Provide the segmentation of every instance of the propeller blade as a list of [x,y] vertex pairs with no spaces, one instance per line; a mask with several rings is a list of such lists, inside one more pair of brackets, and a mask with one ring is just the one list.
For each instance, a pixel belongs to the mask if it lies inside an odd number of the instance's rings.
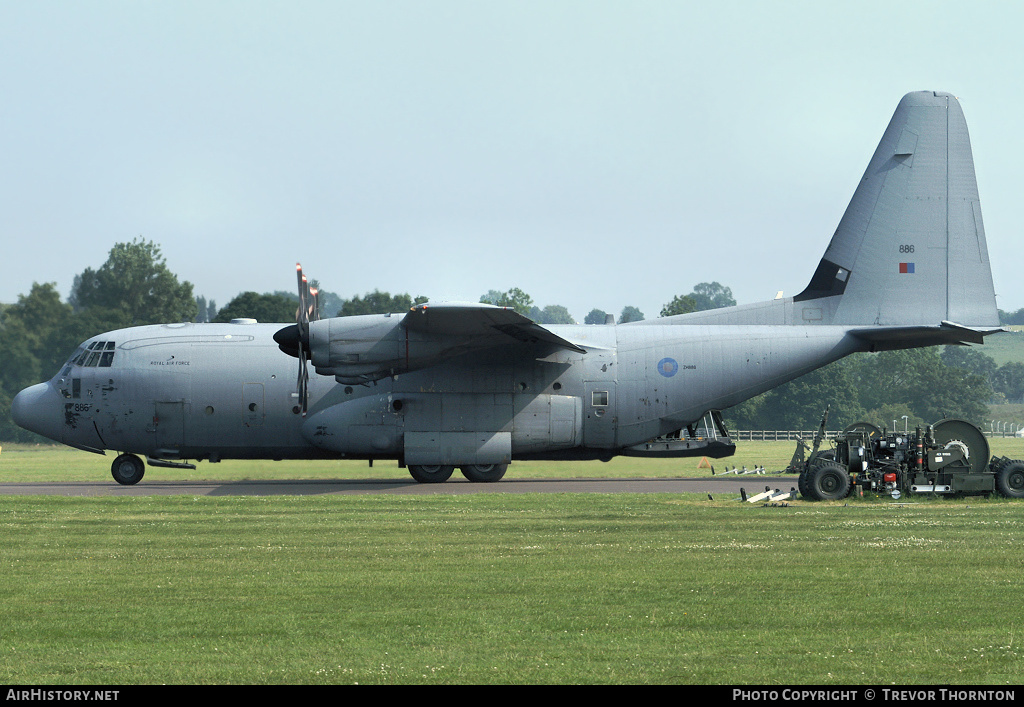
[[301,414],[303,417],[306,415],[308,406],[308,371],[306,359],[303,355],[299,357],[300,367],[298,385],[299,398],[300,400],[299,405]]
[[312,321],[320,321],[319,296],[319,292],[318,288],[312,287],[310,288],[311,300],[309,314],[309,319]]
[[297,384],[300,413],[305,416],[308,408],[309,378],[307,361],[311,355],[309,337],[309,323],[311,319],[315,321],[319,319],[316,288],[311,288],[302,270],[301,264],[297,262],[296,267],[299,301],[299,307],[296,314],[296,323],[293,340],[291,331],[281,337],[285,342],[277,341],[283,350],[286,344],[290,346],[294,342],[299,361],[299,368]]
[[298,284],[298,292],[300,305],[297,314],[297,322],[300,328],[300,334],[305,335],[308,330],[309,315],[308,304],[310,299],[308,282],[302,271],[301,264],[297,263],[296,268]]

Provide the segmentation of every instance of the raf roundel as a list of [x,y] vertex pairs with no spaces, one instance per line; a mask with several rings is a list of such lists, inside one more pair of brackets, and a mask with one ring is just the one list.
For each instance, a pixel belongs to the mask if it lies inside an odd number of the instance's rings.
[[658,372],[665,377],[672,377],[679,371],[679,365],[673,358],[663,358],[657,365]]

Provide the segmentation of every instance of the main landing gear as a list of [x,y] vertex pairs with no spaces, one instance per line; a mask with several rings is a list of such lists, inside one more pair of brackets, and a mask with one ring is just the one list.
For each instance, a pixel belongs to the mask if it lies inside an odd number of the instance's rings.
[[[498,481],[504,476],[509,464],[491,464],[489,465],[464,465],[460,467],[462,474],[471,482],[489,483]],[[409,465],[408,469],[412,478],[421,483],[441,483],[447,481],[453,473],[455,468],[453,465]]]

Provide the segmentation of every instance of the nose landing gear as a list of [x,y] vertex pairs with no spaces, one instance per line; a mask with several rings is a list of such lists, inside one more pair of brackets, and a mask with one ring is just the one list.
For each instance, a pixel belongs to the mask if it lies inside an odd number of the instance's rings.
[[145,470],[145,464],[139,457],[132,454],[121,454],[112,462],[111,471],[114,480],[123,485],[133,485],[139,482],[143,478]]

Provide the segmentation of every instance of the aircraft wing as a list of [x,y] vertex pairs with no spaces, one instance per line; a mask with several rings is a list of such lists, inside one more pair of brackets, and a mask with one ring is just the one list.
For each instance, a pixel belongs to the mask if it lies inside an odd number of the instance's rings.
[[447,303],[433,304],[428,303],[414,306],[404,319],[403,324],[408,330],[435,336],[479,340],[493,337],[496,346],[508,342],[507,336],[525,343],[545,344],[579,353],[587,353],[585,349],[561,337],[512,309],[481,303]]
[[872,351],[893,350],[935,345],[984,344],[984,336],[1007,330],[1000,327],[970,327],[943,320],[938,326],[921,325],[903,326],[862,327],[850,329],[850,334],[870,344]]

